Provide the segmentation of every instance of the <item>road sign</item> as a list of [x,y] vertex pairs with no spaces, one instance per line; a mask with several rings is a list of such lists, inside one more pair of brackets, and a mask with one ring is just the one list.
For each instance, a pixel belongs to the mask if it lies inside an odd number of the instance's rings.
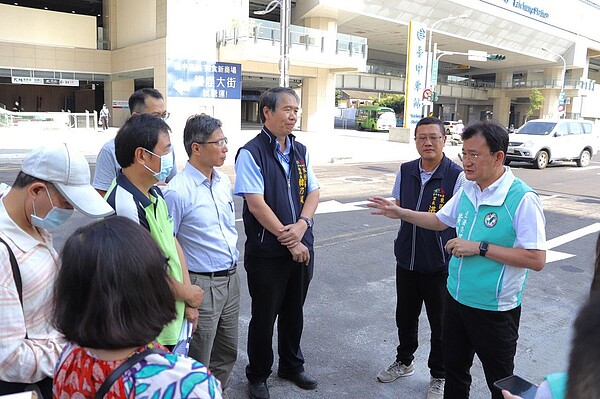
[[566,96],[564,91],[561,91],[559,95],[559,104],[564,106],[566,103]]
[[562,104],[561,103],[558,107],[558,112],[563,112],[565,110],[565,106]]
[[423,100],[431,100],[432,93],[431,89],[428,88],[423,91]]
[[483,61],[483,62],[487,61],[488,52],[484,51],[468,50],[468,60],[473,61]]
[[431,81],[431,86],[435,86],[437,84],[438,72],[438,60],[433,60],[432,66]]

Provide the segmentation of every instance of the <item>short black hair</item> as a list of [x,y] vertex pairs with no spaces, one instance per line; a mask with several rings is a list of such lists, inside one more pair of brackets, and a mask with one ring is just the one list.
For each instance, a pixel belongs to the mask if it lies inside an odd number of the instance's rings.
[[47,184],[52,184],[48,182],[38,178],[32,176],[20,170],[12,186],[14,188],[23,188],[33,183],[38,182],[44,183]]
[[188,156],[191,156],[193,143],[201,143],[207,141],[217,128],[222,127],[222,123],[220,120],[205,114],[198,114],[188,117],[184,130],[184,146]]
[[600,387],[597,382],[600,377],[600,334],[598,334],[600,327],[600,296],[596,295],[590,298],[580,311],[573,325],[573,333],[569,363],[566,394],[565,398],[580,399],[596,398],[600,397]]
[[164,100],[163,95],[157,90],[153,88],[143,88],[136,91],[130,96],[128,101],[129,103],[130,114],[133,114],[135,112],[140,114],[145,112],[145,108],[146,106],[145,101],[147,97],[152,97],[158,100]]
[[266,107],[273,112],[274,112],[279,104],[280,98],[284,95],[290,95],[294,97],[299,104],[300,98],[293,89],[284,87],[275,87],[263,92],[259,98],[259,108],[260,118],[263,124],[266,120],[264,113],[264,107]]
[[80,228],[68,238],[61,252],[62,265],[55,284],[53,322],[55,326],[68,340],[81,346],[99,349],[114,349],[141,346],[153,341],[176,315],[174,295],[170,288],[166,267],[167,259],[147,230],[125,217],[114,216]]
[[136,149],[140,147],[153,151],[158,142],[161,132],[170,133],[170,127],[162,119],[150,114],[136,114],[131,116],[119,130],[115,138],[115,154],[119,165],[123,168],[130,166],[133,162]]
[[424,117],[418,121],[415,127],[415,138],[417,133],[416,132],[418,127],[424,125],[437,125],[442,135],[445,135],[445,128],[443,123],[439,118],[433,117]]
[[502,151],[506,154],[508,147],[509,137],[508,132],[504,126],[498,123],[489,121],[482,121],[473,123],[467,126],[463,132],[462,137],[463,141],[467,140],[478,134],[482,136],[485,140],[492,153]]

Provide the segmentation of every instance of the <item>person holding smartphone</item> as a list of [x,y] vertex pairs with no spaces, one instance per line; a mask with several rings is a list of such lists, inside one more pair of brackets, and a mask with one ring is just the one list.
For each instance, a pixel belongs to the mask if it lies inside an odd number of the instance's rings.
[[[572,347],[570,355],[568,372],[557,373],[546,376],[539,386],[534,399],[584,399],[600,397],[600,385],[596,382],[600,380],[600,345],[598,345],[598,331],[600,327],[600,236],[599,234],[596,245],[595,269],[590,292],[590,298],[580,311],[574,323],[574,331],[572,341]],[[502,392],[504,399],[525,399],[503,388]]]

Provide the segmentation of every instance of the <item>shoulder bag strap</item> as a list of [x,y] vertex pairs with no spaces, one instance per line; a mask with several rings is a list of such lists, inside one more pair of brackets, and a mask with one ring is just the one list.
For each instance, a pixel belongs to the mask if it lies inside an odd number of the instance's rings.
[[118,366],[105,380],[95,395],[95,399],[103,399],[117,379],[120,378],[123,373],[131,368],[136,364],[142,360],[147,356],[155,353],[160,354],[164,354],[169,353],[161,349],[157,348],[149,348],[144,351],[134,354],[125,361]]
[[[22,309],[23,309],[23,300],[22,285],[22,281],[19,266],[14,253],[7,242],[0,238],[0,242],[6,246],[8,252],[12,270],[13,276],[17,290]],[[25,339],[28,339],[28,334],[26,330]],[[24,313],[23,315],[24,319],[25,317]]]
[[11,265],[12,269],[13,276],[17,290],[21,306],[23,306],[22,283],[21,275],[17,261],[15,256],[12,250],[6,241],[0,238],[0,242],[6,246],[8,252]]

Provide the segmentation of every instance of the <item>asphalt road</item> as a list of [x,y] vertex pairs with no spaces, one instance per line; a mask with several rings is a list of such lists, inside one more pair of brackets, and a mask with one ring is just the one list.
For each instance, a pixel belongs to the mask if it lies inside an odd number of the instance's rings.
[[[322,188],[319,213],[315,218],[316,253],[315,274],[305,308],[305,327],[303,345],[307,369],[320,380],[317,391],[304,391],[273,375],[268,381],[272,398],[351,398],[425,398],[429,380],[427,365],[428,343],[428,327],[424,314],[420,328],[420,345],[415,358],[416,372],[414,376],[388,384],[375,382],[375,375],[394,360],[397,338],[394,319],[395,295],[393,244],[399,222],[372,215],[363,204],[366,197],[373,195],[389,196],[398,166],[397,162],[377,163],[348,164],[314,167]],[[596,156],[590,167],[582,169],[568,163],[550,165],[546,170],[536,170],[524,164],[512,164],[514,173],[526,181],[542,196],[547,222],[547,235],[552,252],[544,270],[538,273],[531,272],[524,295],[519,344],[516,359],[516,373],[532,381],[539,381],[545,374],[566,369],[572,320],[587,294],[593,270],[594,247],[600,224],[600,156]],[[244,370],[247,360],[245,349],[250,307],[243,271],[239,355],[228,393],[230,398],[247,398]],[[67,225],[54,233],[56,247],[60,248],[66,238],[77,226],[92,221],[77,213]],[[476,362],[473,368],[472,398],[489,398],[480,364]],[[17,171],[15,167],[0,166],[0,182],[12,182]],[[240,237],[238,246],[242,251],[244,239],[242,224],[238,222]],[[238,219],[242,205],[236,198]],[[232,168],[226,166],[225,171],[234,178]]]

